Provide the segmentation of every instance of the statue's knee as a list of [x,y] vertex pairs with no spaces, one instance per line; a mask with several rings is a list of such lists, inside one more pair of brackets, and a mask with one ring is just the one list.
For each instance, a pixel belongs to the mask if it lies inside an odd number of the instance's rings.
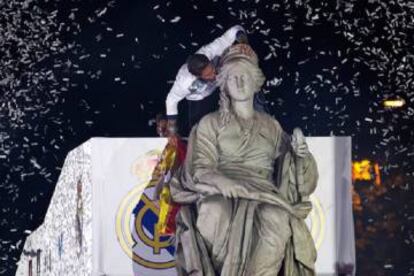
[[279,207],[268,204],[263,204],[258,208],[256,219],[258,220],[257,224],[262,237],[270,243],[277,245],[284,245],[288,241],[291,236],[291,230],[289,220],[289,214],[285,211]]
[[225,229],[228,227],[231,217],[231,205],[228,200],[221,196],[214,195],[203,199],[198,205],[198,216],[196,221],[196,225],[199,231],[204,238],[208,239],[214,239],[215,234],[218,229]]

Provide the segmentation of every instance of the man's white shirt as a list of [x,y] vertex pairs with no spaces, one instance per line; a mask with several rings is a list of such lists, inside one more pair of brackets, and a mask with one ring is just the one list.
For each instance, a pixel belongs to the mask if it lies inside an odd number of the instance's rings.
[[[178,114],[178,103],[185,98],[194,101],[201,100],[213,93],[217,87],[216,81],[205,81],[198,78],[189,72],[188,69],[187,64],[183,64],[180,68],[177,74],[176,79],[166,99],[166,112],[167,116],[173,116]],[[210,61],[217,64],[220,57],[226,49],[232,45],[236,39],[236,35],[238,31],[245,31],[239,24],[229,29],[221,36],[216,39],[212,42],[200,48],[196,53],[206,55]]]

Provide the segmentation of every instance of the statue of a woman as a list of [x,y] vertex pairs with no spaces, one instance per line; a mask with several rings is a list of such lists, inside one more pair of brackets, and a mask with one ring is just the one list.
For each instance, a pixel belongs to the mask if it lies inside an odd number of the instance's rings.
[[254,92],[259,91],[265,79],[258,65],[257,56],[246,53],[245,49],[234,46],[223,56],[223,63],[218,78],[221,90],[220,109],[216,112],[207,115],[194,127],[190,136],[186,161],[179,176],[175,177],[171,184],[172,199],[183,205],[177,217],[176,248],[177,268],[179,275],[221,275],[230,276],[253,275],[278,275],[283,263],[283,275],[314,275],[314,263],[316,259],[316,251],[312,239],[304,221],[312,206],[306,199],[315,190],[318,177],[316,164],[308,149],[304,138],[300,130],[296,129],[292,138],[287,135],[276,120],[265,113],[255,111],[253,107]]

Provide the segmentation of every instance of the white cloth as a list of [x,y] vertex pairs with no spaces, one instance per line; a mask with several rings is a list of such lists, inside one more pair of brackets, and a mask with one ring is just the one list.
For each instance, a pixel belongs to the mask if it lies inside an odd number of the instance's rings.
[[[217,86],[216,81],[204,81],[199,79],[188,71],[187,64],[183,64],[177,74],[176,79],[166,99],[166,114],[169,116],[178,114],[178,103],[183,99],[195,101],[203,99],[213,93]],[[233,44],[236,39],[236,35],[238,31],[245,31],[239,24],[229,29],[221,36],[217,38],[212,42],[200,48],[196,53],[206,55],[211,61],[220,57],[225,50]]]

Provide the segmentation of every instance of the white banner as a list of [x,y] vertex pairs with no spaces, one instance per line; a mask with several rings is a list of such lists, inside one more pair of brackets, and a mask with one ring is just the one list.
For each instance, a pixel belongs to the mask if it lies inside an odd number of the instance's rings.
[[319,175],[319,179],[317,188],[311,197],[313,205],[313,209],[307,220],[308,225],[311,231],[318,252],[318,256],[316,264],[316,271],[318,275],[336,275],[338,265],[346,264],[355,266],[355,247],[354,228],[352,208],[351,151],[351,137],[311,137],[306,139],[310,150],[316,159]]
[[[131,275],[131,273],[142,276],[151,275],[175,275],[174,264],[174,249],[164,237],[157,237],[154,233],[154,226],[157,219],[158,209],[152,201],[153,188],[146,188],[157,159],[165,144],[165,139],[94,139],[92,154],[94,193],[93,199],[94,229],[94,271],[108,275]],[[318,250],[316,267],[318,275],[335,275],[338,263],[355,264],[354,233],[352,211],[351,182],[351,150],[350,137],[312,137],[307,139],[309,147],[317,162],[320,176],[318,186],[311,198],[314,208],[307,221]]]
[[94,185],[93,194],[93,242],[94,250],[93,267],[94,275],[130,275],[145,276],[149,275],[170,276],[175,275],[174,250],[166,237],[160,237],[156,235],[154,229],[158,216],[158,209],[152,201],[153,188],[147,187],[153,170],[166,143],[166,139],[144,138],[140,139],[95,139],[92,148],[92,160],[93,166],[92,177]]

